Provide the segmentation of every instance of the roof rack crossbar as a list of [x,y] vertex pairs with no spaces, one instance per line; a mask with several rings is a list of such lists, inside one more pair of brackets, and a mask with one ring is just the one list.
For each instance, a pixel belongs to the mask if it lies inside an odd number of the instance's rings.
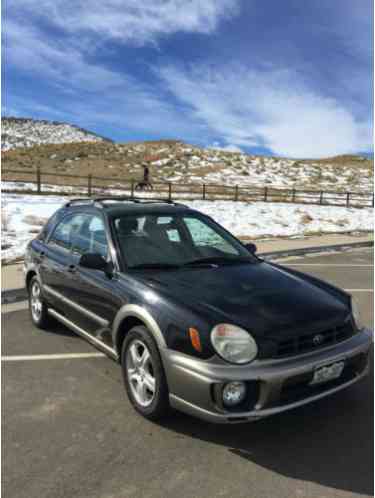
[[122,196],[104,196],[102,197],[95,197],[93,200],[96,202],[111,201],[109,200],[118,201],[126,201],[143,204],[152,203],[165,203],[173,205],[183,205],[170,199],[151,197],[144,197]]
[[186,206],[183,204],[179,203],[167,198],[167,199],[151,197],[144,197],[122,196],[100,196],[102,197],[80,198],[74,198],[65,203],[64,207],[69,207],[76,204],[84,204],[82,205],[91,204],[96,204],[100,207],[104,207],[104,204],[101,204],[105,201],[125,201],[143,204],[164,203],[172,205],[181,206]]

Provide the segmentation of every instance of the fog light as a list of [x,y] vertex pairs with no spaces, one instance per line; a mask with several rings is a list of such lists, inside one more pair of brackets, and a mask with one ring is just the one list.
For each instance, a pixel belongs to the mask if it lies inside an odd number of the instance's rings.
[[244,382],[232,382],[225,384],[222,394],[223,400],[223,404],[227,406],[232,406],[236,405],[240,403],[244,400],[246,393],[246,386]]

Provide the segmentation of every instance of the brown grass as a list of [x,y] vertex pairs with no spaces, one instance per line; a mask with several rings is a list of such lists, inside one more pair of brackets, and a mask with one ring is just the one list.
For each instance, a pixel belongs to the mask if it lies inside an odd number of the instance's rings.
[[[208,151],[176,141],[150,141],[139,143],[114,144],[109,142],[86,142],[66,144],[52,144],[2,152],[3,170],[12,169],[20,172],[10,175],[4,174],[4,179],[26,181],[35,180],[35,171],[40,166],[43,176],[47,173],[58,173],[87,176],[90,174],[94,176],[115,178],[120,182],[129,182],[133,179],[137,181],[143,177],[142,163],[147,159],[165,159],[172,156],[167,164],[160,166],[150,165],[151,181],[164,181],[177,174],[182,178],[179,182],[192,183],[196,182],[203,183],[198,177],[205,178],[208,174],[221,172],[224,168],[231,167],[247,181],[251,175],[246,165],[238,162],[239,154],[222,151],[218,152],[219,161],[192,167],[191,156],[195,155],[203,159],[207,157]],[[335,190],[334,176],[342,174],[347,168],[360,166],[363,170],[361,174],[372,175],[373,160],[360,160],[357,156],[339,156],[335,158],[315,160],[300,160],[285,169],[285,176],[298,178],[300,169],[307,164],[316,166],[316,171],[308,180],[302,180],[296,188],[313,188],[318,189],[329,164],[333,180],[331,190]],[[358,176],[353,172],[347,183],[355,190],[358,181]],[[261,172],[266,168],[262,157],[255,171]],[[65,179],[55,179],[53,183],[60,184],[66,183]],[[85,185],[88,181],[82,180],[80,184]],[[330,190],[327,185],[321,190]],[[190,152],[186,151],[187,147],[193,150]]]
[[306,213],[301,216],[301,220],[300,220],[302,224],[306,224],[305,225],[310,223],[314,220],[313,219],[309,214]]

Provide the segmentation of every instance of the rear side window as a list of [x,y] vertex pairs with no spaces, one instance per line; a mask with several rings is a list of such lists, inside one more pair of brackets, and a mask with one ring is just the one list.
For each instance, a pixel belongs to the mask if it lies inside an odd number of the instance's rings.
[[48,243],[56,245],[64,249],[69,250],[72,248],[72,244],[74,239],[76,235],[80,229],[85,219],[85,215],[81,214],[77,214],[65,217],[56,227]]

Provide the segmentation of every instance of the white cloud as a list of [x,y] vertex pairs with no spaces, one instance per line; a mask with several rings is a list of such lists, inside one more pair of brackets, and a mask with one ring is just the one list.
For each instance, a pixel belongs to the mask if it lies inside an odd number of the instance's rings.
[[[44,22],[57,26],[65,32],[74,34],[76,41],[87,42],[83,36],[89,36],[90,43],[108,39],[114,39],[127,43],[142,45],[148,43],[155,43],[160,36],[168,35],[179,32],[191,32],[207,34],[214,31],[221,20],[230,18],[239,12],[239,0],[135,0],[92,0],[88,1],[78,0],[22,0],[22,11],[27,12],[34,18],[43,18]],[[8,9],[10,14],[21,11],[20,5],[9,4]]]
[[198,123],[195,126],[181,119],[179,112],[171,105],[158,96],[154,85],[147,85],[126,74],[120,73],[88,61],[81,51],[67,42],[62,43],[57,39],[50,40],[38,27],[33,27],[13,21],[8,21],[6,27],[6,63],[16,67],[24,73],[31,73],[39,78],[42,85],[55,87],[59,97],[51,104],[38,93],[39,98],[17,97],[7,98],[6,110],[13,115],[35,116],[70,121],[80,125],[94,127],[108,125],[118,129],[125,128],[151,135],[159,132],[168,137],[186,137],[195,140],[201,131]]
[[353,111],[334,99],[325,96],[309,88],[298,73],[287,70],[279,70],[269,67],[256,70],[238,66],[227,65],[222,67],[207,68],[203,67],[185,70],[170,66],[159,69],[159,75],[168,85],[170,91],[183,102],[191,107],[191,111],[196,118],[205,123],[212,132],[227,142],[239,147],[262,146],[268,148],[276,154],[293,157],[321,157],[344,153],[349,153],[371,149],[372,139],[371,119],[359,122]]
[[232,144],[220,145],[220,143],[218,142],[213,142],[213,144],[207,147],[208,149],[219,150],[230,152],[237,152],[242,153],[244,152],[243,149],[242,149],[236,145]]
[[5,40],[6,54],[5,63],[27,72],[32,72],[56,85],[61,85],[64,89],[73,88],[79,88],[94,91],[100,89],[105,90],[110,87],[126,84],[126,77],[103,67],[88,62],[80,51],[70,45],[67,41],[61,42],[57,40],[47,38],[41,30],[26,24],[8,20],[5,27]]
[[202,130],[200,124],[181,119],[180,111],[161,97],[162,89],[156,87],[154,82],[150,84],[138,80],[122,70],[118,72],[105,66],[92,56],[99,52],[98,47],[99,41],[113,40],[136,44],[155,43],[159,37],[180,31],[206,33],[214,31],[221,20],[231,17],[238,11],[238,0],[191,0],[148,0],[141,2],[137,0],[81,1],[73,0],[23,0],[21,5],[16,2],[8,4],[3,26],[4,42],[4,58],[6,70],[16,68],[19,74],[36,76],[44,87],[54,87],[56,99],[52,105],[39,91],[36,98],[15,95],[7,98],[7,108],[18,114],[47,117],[72,121],[83,126],[98,126],[107,125],[152,135],[162,134],[166,137],[199,140]]

